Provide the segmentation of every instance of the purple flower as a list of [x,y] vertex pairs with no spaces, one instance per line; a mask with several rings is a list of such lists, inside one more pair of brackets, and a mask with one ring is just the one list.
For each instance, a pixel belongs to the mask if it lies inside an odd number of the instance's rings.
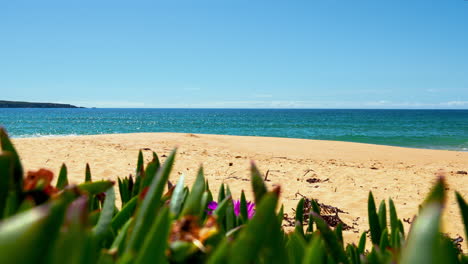
[[211,215],[213,211],[217,208],[218,204],[218,203],[214,201],[210,201],[212,202],[209,202],[207,207],[209,211],[208,212],[209,215]]
[[[255,204],[249,201],[247,203],[247,207],[248,219],[250,219],[254,216],[255,212]],[[240,215],[241,208],[241,204],[240,200],[233,200],[234,208],[235,215],[238,216]]]
[[[255,204],[252,202],[247,201],[247,208],[248,218],[250,219],[254,216],[255,212]],[[235,215],[239,217],[241,209],[240,211],[241,204],[240,200],[233,200],[234,210]],[[211,215],[218,205],[218,203],[214,201],[213,201],[208,204],[207,209],[208,214]]]

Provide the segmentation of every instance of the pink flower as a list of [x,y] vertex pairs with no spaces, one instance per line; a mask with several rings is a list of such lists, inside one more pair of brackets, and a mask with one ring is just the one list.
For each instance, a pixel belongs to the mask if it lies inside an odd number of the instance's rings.
[[[254,216],[255,212],[255,204],[252,202],[248,201],[247,204],[247,208],[248,218],[250,219]],[[240,215],[241,208],[241,204],[240,200],[233,200],[234,210],[235,215],[238,216]],[[214,201],[213,201],[208,204],[207,209],[208,214],[211,215],[218,205],[218,203]]]

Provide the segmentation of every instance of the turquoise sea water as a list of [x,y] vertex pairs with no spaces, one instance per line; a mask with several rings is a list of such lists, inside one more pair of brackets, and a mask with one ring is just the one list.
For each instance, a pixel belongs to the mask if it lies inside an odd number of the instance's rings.
[[240,135],[319,139],[358,142],[409,147],[468,151],[468,110],[355,110],[283,109],[279,110],[269,109],[0,109],[0,126],[6,127],[11,137],[31,137],[144,132],[173,132]]

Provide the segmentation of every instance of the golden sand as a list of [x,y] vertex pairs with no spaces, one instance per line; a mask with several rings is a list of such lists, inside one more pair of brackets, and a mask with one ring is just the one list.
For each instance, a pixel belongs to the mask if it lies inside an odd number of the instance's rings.
[[[285,207],[285,212],[292,216],[292,211],[300,197],[295,194],[300,193],[310,198],[317,198],[320,202],[337,207],[349,213],[339,215],[347,225],[355,224],[355,230],[344,231],[345,242],[357,242],[360,232],[368,230],[367,215],[367,198],[370,189],[375,195],[377,206],[381,199],[393,198],[400,218],[410,219],[418,212],[418,206],[423,200],[435,179],[437,174],[445,174],[449,187],[449,198],[444,214],[444,230],[452,236],[465,235],[458,207],[454,198],[454,190],[458,191],[468,200],[468,176],[459,171],[468,171],[468,152],[415,149],[355,143],[298,139],[167,133],[143,133],[43,138],[14,139],[14,143],[18,150],[26,170],[49,168],[57,173],[63,161],[67,164],[70,181],[77,183],[84,180],[85,163],[90,163],[93,179],[114,179],[134,173],[138,151],[142,148],[147,163],[151,158],[151,151],[155,151],[163,159],[175,147],[179,148],[171,178],[174,183],[182,173],[186,175],[186,184],[192,185],[198,168],[202,163],[212,190],[217,190],[221,183],[229,184],[235,198],[239,197],[241,190],[245,190],[248,198],[252,198],[249,177],[250,161],[255,161],[261,171],[268,174],[268,186],[281,185],[282,189],[281,201]],[[404,228],[408,231],[409,226],[406,222]]]

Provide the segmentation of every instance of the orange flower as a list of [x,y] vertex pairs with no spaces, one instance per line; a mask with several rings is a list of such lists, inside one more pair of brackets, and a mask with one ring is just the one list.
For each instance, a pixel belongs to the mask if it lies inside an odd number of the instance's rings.
[[54,187],[51,184],[51,183],[53,179],[53,174],[54,173],[49,170],[45,169],[41,169],[37,171],[29,171],[27,174],[26,178],[24,180],[24,185],[23,187],[24,191],[31,191],[36,189],[40,189],[42,190],[49,195],[55,194],[55,193],[59,191]]
[[183,217],[180,220],[173,222],[169,238],[170,242],[179,241],[183,241],[190,242],[194,243],[198,248],[203,247],[203,242],[218,232],[218,226],[216,220],[213,216],[208,216],[208,218],[203,226],[199,226],[199,221],[197,216],[188,215]]

